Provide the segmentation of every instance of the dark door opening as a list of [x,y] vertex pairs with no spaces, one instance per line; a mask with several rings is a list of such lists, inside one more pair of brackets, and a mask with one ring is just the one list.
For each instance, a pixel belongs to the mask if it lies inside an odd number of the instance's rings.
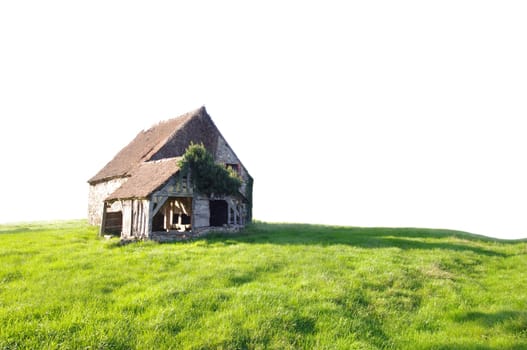
[[160,209],[156,215],[154,215],[152,222],[152,231],[156,232],[157,231],[161,231],[165,230],[164,227],[165,222],[165,218],[163,214]]
[[106,212],[104,232],[107,233],[115,235],[121,235],[122,227],[122,213],[123,212],[120,211],[116,212]]
[[224,200],[211,200],[210,203],[210,226],[220,227],[228,223],[228,203]]

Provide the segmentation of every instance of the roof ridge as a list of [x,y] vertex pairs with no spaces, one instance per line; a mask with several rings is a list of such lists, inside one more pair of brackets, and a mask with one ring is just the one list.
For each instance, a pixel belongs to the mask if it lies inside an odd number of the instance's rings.
[[[201,112],[206,112],[205,106],[204,105],[196,109],[174,117],[162,120],[159,121],[154,124],[152,124],[147,130],[143,129],[142,132],[146,132],[151,130],[161,125],[162,124],[167,123],[174,120],[186,117],[191,117],[203,113]],[[186,119],[185,123],[189,121],[187,120]]]
[[169,140],[173,138],[178,131],[185,127],[185,126],[193,117],[197,116],[201,112],[204,107],[200,107],[200,108],[182,115],[162,121],[160,121],[147,130],[145,131],[147,132],[154,129],[178,120],[184,120],[178,127],[173,129],[171,133],[167,135],[164,139],[162,139],[144,154],[141,159],[145,159],[142,161],[149,161]]

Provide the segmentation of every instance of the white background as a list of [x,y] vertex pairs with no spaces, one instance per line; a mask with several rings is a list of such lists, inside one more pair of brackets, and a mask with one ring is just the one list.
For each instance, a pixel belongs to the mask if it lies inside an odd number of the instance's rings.
[[62,219],[86,217],[88,180],[141,130],[204,105],[254,179],[254,217],[260,220],[374,226],[410,226],[457,229],[497,237],[527,237],[527,181],[525,121],[527,109],[527,5],[522,1],[264,1],[191,1],[187,6],[173,1],[4,1],[0,2],[0,146],[2,162],[0,174],[0,222]]

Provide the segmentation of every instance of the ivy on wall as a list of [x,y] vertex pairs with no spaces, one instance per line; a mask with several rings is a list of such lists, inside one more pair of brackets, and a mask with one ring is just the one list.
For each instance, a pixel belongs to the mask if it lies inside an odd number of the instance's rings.
[[248,222],[252,222],[252,213],[253,197],[252,199],[253,187],[254,181],[252,177],[249,176],[246,187],[246,197],[248,202],[247,213]]
[[188,147],[179,165],[182,173],[185,177],[190,171],[193,187],[199,192],[210,196],[211,194],[222,195],[232,195],[237,194],[242,182],[237,173],[232,169],[227,169],[220,165],[215,163],[212,154],[208,152],[204,145],[191,143]]

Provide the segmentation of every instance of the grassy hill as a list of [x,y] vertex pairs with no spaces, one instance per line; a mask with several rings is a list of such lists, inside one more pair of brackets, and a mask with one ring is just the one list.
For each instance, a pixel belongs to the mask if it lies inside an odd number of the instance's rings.
[[0,226],[0,349],[26,349],[49,348],[80,349],[180,348],[185,349],[298,349],[527,349],[527,242],[497,240],[454,231],[405,228],[366,228],[257,223],[242,233],[232,236],[216,236],[185,243],[160,244],[149,242],[119,246],[116,240],[105,241],[97,237],[96,229],[81,221]]

